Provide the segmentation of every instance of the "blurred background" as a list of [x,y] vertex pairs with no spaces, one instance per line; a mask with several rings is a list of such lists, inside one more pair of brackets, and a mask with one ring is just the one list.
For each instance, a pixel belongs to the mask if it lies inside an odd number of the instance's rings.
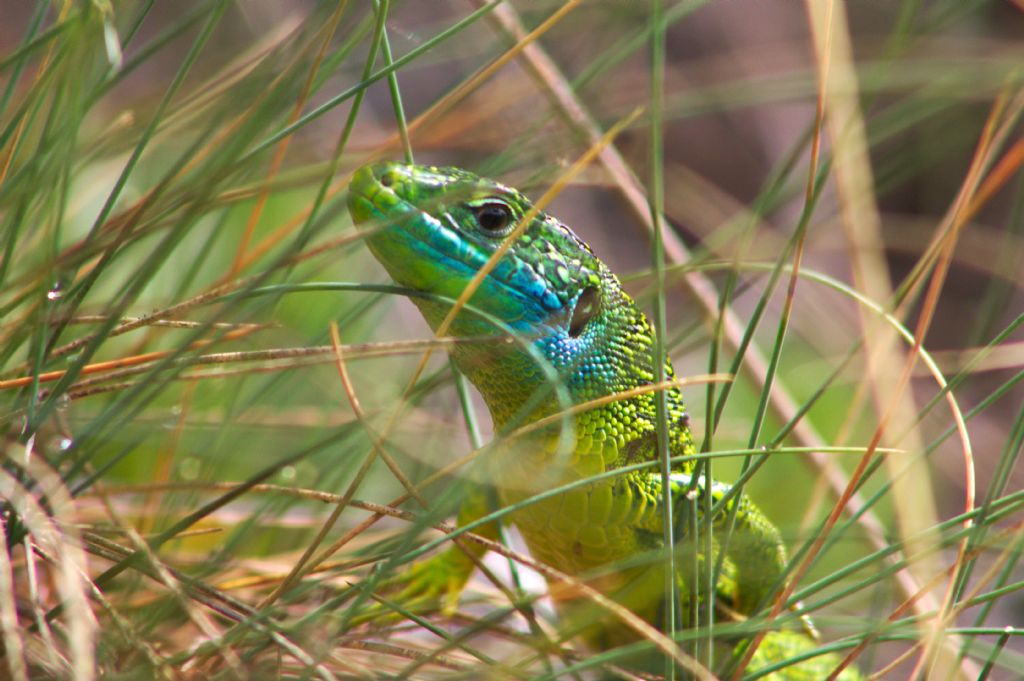
[[[681,376],[735,371],[732,388],[693,386],[687,393],[695,430],[716,451],[784,445],[817,448],[820,454],[779,453],[745,489],[783,530],[792,552],[812,538],[861,456],[822,453],[823,446],[868,447],[880,425],[895,455],[876,456],[857,498],[866,509],[814,564],[807,585],[865,557],[865,567],[807,594],[826,636],[867,635],[922,583],[958,633],[964,671],[1016,679],[1024,647],[1002,628],[1024,619],[1020,563],[1024,368],[1024,141],[1024,7],[1016,0],[864,0],[838,4],[771,0],[664,2],[663,164],[652,163],[651,14],[646,2],[554,2],[209,0],[0,2],[0,410],[5,428],[4,511],[9,558],[0,565],[5,642],[11,674],[151,674],[328,673],[342,678],[465,675],[492,665],[430,637],[402,642],[353,626],[346,588],[420,528],[390,517],[361,529],[368,512],[351,507],[325,525],[332,508],[301,489],[388,503],[403,487],[379,460],[360,473],[371,443],[338,377],[328,328],[337,323],[358,400],[407,475],[416,482],[472,451],[471,416],[490,439],[488,415],[470,391],[468,404],[440,351],[413,392],[405,388],[431,332],[408,301],[366,287],[389,281],[354,232],[343,205],[350,171],[371,160],[413,155],[418,163],[461,166],[539,196],[610,127],[642,106],[643,112],[548,209],[592,245],[648,311],[665,295],[671,355]],[[921,636],[909,610],[888,645],[872,645],[858,662],[891,678],[912,678],[915,659],[884,669]],[[651,275],[649,192],[663,183],[669,284],[659,292]],[[529,644],[502,628],[481,628],[472,643],[530,677]],[[876,551],[919,530],[931,556],[900,577],[878,576],[889,565]],[[953,388],[947,391],[919,359],[902,399],[892,400],[912,343],[895,339],[880,310],[903,323]],[[467,473],[459,469],[437,486],[439,518],[450,516]],[[288,576],[309,546],[339,544],[305,580]],[[501,596],[481,578],[464,617]],[[734,481],[745,460],[715,460],[714,477]],[[958,534],[957,515],[976,507],[977,530]],[[93,576],[106,601],[70,575]],[[413,651],[444,658],[417,668]],[[272,633],[254,624],[262,615],[276,618]],[[543,583],[525,576],[527,590],[542,596]],[[509,630],[529,631],[511,614]]]

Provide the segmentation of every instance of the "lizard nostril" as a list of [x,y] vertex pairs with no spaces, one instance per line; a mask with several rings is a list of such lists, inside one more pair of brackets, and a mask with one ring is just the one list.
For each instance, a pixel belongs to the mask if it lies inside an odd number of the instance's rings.
[[383,174],[382,174],[379,180],[380,184],[384,187],[390,188],[395,184],[396,180],[396,174],[392,171],[387,171]]

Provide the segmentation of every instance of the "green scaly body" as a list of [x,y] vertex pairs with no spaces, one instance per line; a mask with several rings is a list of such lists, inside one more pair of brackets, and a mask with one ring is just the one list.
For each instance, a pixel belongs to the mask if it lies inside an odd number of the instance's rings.
[[[564,412],[570,406],[649,385],[654,381],[654,334],[648,322],[607,267],[570,229],[542,212],[533,219],[469,300],[469,306],[501,321],[521,338],[521,342],[454,345],[453,360],[483,395],[498,433]],[[461,170],[383,163],[357,170],[350,187],[349,208],[355,222],[366,231],[369,248],[398,284],[454,300],[532,206],[520,192]],[[642,554],[654,556],[663,544],[662,475],[649,468],[595,482],[525,506],[510,515],[536,558],[570,575],[603,574],[588,582],[654,624],[660,624],[664,585],[663,561],[653,560],[612,571],[599,569],[626,563]],[[502,504],[518,503],[550,488],[632,464],[657,460],[655,396],[649,391],[575,414],[568,434],[556,424],[498,447],[487,463]],[[731,612],[749,616],[766,602],[786,565],[785,550],[777,529],[741,494],[729,503],[738,506],[715,596]],[[423,594],[456,597],[474,568],[471,560],[455,548],[415,568],[404,596]],[[601,649],[634,641],[637,635],[613,618],[598,616],[567,598],[558,604],[569,629]],[[684,549],[697,546],[686,538],[686,494],[722,496],[729,487],[715,483],[709,491],[691,477],[692,463],[678,464],[670,479],[678,541]],[[695,453],[680,391],[667,389],[671,457]],[[798,632],[772,634],[750,668],[773,663],[783,648],[792,654],[813,647],[812,639]],[[466,310],[456,316],[447,334],[459,337],[493,335],[497,329],[484,317]],[[824,678],[837,661],[827,654],[768,677],[783,680]],[[435,299],[412,299],[435,330],[451,308]],[[476,499],[460,512],[460,524],[484,514],[487,509]],[[725,512],[712,519],[713,536],[724,536]],[[683,598],[691,591],[682,570],[675,578]],[[859,674],[849,669],[840,679],[859,679]],[[666,362],[665,377],[673,378],[672,364]]]

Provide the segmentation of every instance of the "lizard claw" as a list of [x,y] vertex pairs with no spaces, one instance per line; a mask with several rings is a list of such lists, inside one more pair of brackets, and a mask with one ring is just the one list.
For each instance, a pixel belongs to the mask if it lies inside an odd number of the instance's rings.
[[467,561],[454,559],[459,557],[446,552],[424,561],[416,562],[404,572],[390,577],[382,582],[376,590],[380,597],[378,602],[353,619],[353,623],[359,624],[372,621],[381,625],[403,619],[402,613],[388,603],[414,615],[440,614],[449,617],[457,611],[460,595],[472,571],[472,565],[465,566]]

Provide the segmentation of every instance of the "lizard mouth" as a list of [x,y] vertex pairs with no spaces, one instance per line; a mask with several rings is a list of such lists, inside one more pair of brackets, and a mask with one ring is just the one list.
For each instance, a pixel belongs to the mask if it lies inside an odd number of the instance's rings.
[[[394,260],[387,252],[379,252],[379,243],[386,237],[412,241],[414,249],[424,252],[424,258],[436,263],[455,265],[467,276],[472,276],[487,260],[486,256],[440,220],[401,196],[396,190],[408,180],[390,162],[361,167],[353,176],[349,189],[348,206],[357,228],[367,231],[370,246],[385,263]],[[399,266],[413,267],[414,263],[393,263]]]

